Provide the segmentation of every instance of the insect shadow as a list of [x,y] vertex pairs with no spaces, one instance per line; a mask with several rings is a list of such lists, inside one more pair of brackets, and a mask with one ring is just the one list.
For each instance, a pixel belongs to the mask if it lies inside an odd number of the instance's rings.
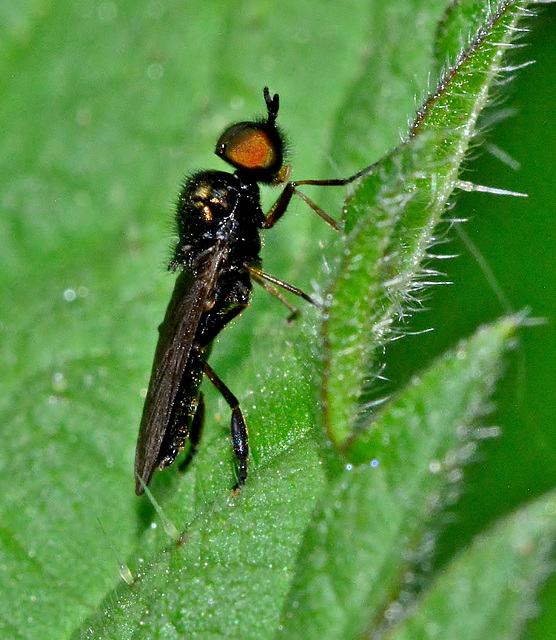
[[[284,214],[294,194],[300,197],[335,230],[340,229],[333,219],[297,188],[301,185],[344,186],[367,173],[369,168],[345,179],[288,181],[291,167],[284,162],[284,138],[276,123],[279,106],[279,94],[271,96],[266,86],[263,92],[267,110],[266,119],[235,123],[225,130],[217,142],[215,153],[237,170],[233,173],[211,170],[197,172],[186,182],[179,196],[176,214],[178,241],[168,269],[179,272],[171,299],[161,326],[138,437],[135,462],[136,492],[139,496],[149,483],[155,470],[172,464],[188,438],[191,446],[184,464],[188,463],[198,448],[203,427],[205,410],[204,397],[199,387],[205,374],[223,396],[231,410],[231,439],[237,463],[237,480],[234,491],[244,485],[248,474],[248,430],[237,398],[208,363],[212,343],[221,330],[248,305],[254,280],[287,306],[293,319],[299,312],[279,291],[278,286],[316,305],[316,301],[298,288],[262,271],[260,230],[272,228]],[[283,186],[283,190],[266,216],[261,209],[259,183]]]

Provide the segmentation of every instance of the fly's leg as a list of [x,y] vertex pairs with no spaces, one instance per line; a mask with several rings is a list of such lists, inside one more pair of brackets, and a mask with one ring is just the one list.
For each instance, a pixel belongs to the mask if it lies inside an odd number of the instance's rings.
[[230,407],[232,412],[230,427],[233,449],[237,460],[238,470],[238,479],[236,484],[233,488],[233,492],[237,492],[241,486],[245,484],[248,472],[248,457],[249,453],[248,436],[248,430],[237,398],[230,390],[209,365],[205,361],[204,370],[207,376],[222,395]]
[[205,409],[204,394],[200,392],[197,407],[190,427],[189,434],[190,447],[185,459],[179,464],[179,471],[182,472],[188,467],[197,451],[199,446],[203,431],[205,414]]
[[227,311],[221,316],[216,316],[217,322],[211,324],[206,327],[203,327],[203,331],[197,334],[197,344],[200,349],[205,350],[213,341],[224,327],[229,323],[247,307],[248,303],[248,298],[244,301],[243,301]]
[[262,287],[269,293],[275,297],[290,310],[291,314],[287,320],[288,323],[292,323],[300,314],[299,310],[286,299],[273,284],[277,285],[290,292],[306,300],[315,306],[320,306],[315,300],[298,288],[286,282],[268,274],[256,268],[246,264],[245,265],[254,281]]
[[345,186],[364,176],[370,175],[373,171],[376,163],[347,178],[341,179],[305,180],[287,182],[282,192],[275,203],[271,208],[266,217],[266,222],[263,228],[271,228],[284,214],[294,194],[301,198],[318,215],[328,224],[338,231],[340,230],[338,223],[307,196],[298,190],[298,187],[303,185],[326,186]]
[[304,184],[318,184],[324,186],[342,186],[348,183],[344,180],[314,181],[306,181],[288,182],[277,200],[268,213],[265,225],[265,228],[271,228],[282,216],[285,212],[294,194],[296,194],[310,206],[313,211],[327,222],[331,226],[336,230],[340,229],[335,220],[324,211],[304,194],[296,189],[298,186]]
[[[251,287],[248,274],[240,270],[237,277],[233,282],[218,286],[218,296],[213,299],[210,310],[205,313],[204,320],[196,335],[196,342],[201,351],[205,352],[213,341],[226,325],[230,322],[246,308],[249,302]],[[205,353],[205,359],[209,355]]]

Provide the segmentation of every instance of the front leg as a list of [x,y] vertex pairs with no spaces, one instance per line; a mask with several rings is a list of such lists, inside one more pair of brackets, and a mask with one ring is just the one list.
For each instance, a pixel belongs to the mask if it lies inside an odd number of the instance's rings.
[[284,214],[294,194],[298,195],[300,198],[310,206],[312,210],[337,231],[341,230],[337,222],[308,197],[296,188],[300,185],[335,186],[342,186],[348,183],[352,178],[344,180],[314,180],[292,181],[287,183],[277,200],[270,210],[266,217],[264,228],[271,228]]

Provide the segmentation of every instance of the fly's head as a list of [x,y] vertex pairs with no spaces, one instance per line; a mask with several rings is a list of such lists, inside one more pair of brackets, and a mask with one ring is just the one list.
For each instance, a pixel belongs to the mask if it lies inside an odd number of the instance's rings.
[[283,135],[277,126],[276,122],[279,106],[279,97],[276,93],[272,98],[266,86],[263,93],[267,109],[267,119],[240,122],[231,126],[224,131],[217,142],[215,153],[225,161],[236,168],[244,181],[259,182],[274,184],[281,184],[286,181],[289,175],[289,165],[284,165],[284,156],[285,144]]

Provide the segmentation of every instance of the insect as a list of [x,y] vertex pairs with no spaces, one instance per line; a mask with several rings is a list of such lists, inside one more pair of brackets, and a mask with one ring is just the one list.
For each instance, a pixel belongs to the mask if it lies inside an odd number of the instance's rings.
[[[221,393],[231,410],[230,426],[233,449],[237,463],[237,480],[234,490],[242,486],[247,479],[249,448],[247,427],[238,400],[207,362],[213,341],[223,328],[248,305],[254,280],[276,296],[296,315],[297,311],[277,290],[276,285],[314,304],[318,304],[301,290],[261,271],[259,231],[272,227],[284,214],[293,195],[297,194],[330,225],[338,229],[335,221],[297,189],[297,185],[345,185],[360,176],[363,172],[346,179],[287,182],[291,166],[284,163],[284,139],[276,124],[279,106],[279,95],[271,96],[266,86],[263,92],[267,110],[266,119],[236,123],[226,129],[217,142],[215,153],[236,169],[235,173],[211,170],[201,171],[190,177],[180,193],[176,214],[178,241],[168,270],[179,272],[165,317],[159,328],[159,337],[139,432],[135,458],[136,492],[139,496],[149,483],[155,470],[172,464],[188,438],[191,446],[185,464],[198,448],[203,426],[205,407],[200,385],[205,374]],[[281,194],[266,216],[261,209],[258,183],[284,185]]]

